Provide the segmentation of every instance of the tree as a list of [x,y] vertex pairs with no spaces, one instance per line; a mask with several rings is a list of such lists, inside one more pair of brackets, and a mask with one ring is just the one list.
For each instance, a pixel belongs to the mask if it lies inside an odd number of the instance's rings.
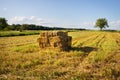
[[27,29],[29,25],[27,24],[22,24],[20,28],[20,32],[24,31],[22,30],[27,30]]
[[20,32],[21,25],[19,24],[12,24],[12,26],[13,26],[15,30],[19,30]]
[[6,27],[8,26],[7,21],[5,18],[0,18],[0,30],[2,30]]
[[98,19],[97,20],[95,24],[95,28],[96,27],[100,28],[101,31],[103,28],[109,27],[107,20],[104,18],[100,18]]

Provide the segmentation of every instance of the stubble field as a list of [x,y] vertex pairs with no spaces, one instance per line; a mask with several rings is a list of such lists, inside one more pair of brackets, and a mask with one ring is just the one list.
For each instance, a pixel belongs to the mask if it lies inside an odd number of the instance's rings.
[[21,36],[11,37],[0,37],[0,79],[5,79],[14,80],[18,79],[23,80],[21,79],[30,80],[120,80],[120,33],[116,32],[112,32],[92,31],[76,31],[74,32],[69,32],[69,36],[72,36],[72,48],[70,51],[66,52],[62,52],[46,51],[42,52],[39,48],[38,41],[37,43],[37,39],[40,35]]

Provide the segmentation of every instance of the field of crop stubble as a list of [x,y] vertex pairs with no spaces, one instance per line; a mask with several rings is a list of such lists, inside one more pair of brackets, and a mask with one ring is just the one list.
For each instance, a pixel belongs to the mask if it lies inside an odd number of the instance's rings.
[[15,79],[40,80],[120,80],[120,33],[116,32],[112,32],[92,31],[78,31],[76,32],[69,32],[69,36],[72,36],[72,49],[68,52],[59,52],[49,51],[41,52],[39,48],[39,46],[37,42],[37,37],[38,39],[39,35],[21,36],[11,37],[1,37],[0,40],[0,79],[8,79],[12,80]]

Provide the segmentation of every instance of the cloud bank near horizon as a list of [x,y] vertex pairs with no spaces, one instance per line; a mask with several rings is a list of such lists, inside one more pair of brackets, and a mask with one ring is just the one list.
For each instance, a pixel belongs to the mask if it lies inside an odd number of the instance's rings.
[[[85,21],[87,22],[81,22],[78,24],[70,24],[66,23],[60,24],[63,22],[61,21],[60,23],[55,20],[49,19],[45,19],[34,16],[27,17],[23,16],[16,16],[14,17],[13,17],[9,19],[8,20],[8,24],[31,24],[40,25],[52,27],[57,27],[72,28],[79,28],[92,29],[96,29],[98,28],[94,28],[95,22],[90,21],[92,22],[87,21],[89,22]],[[118,30],[119,29],[120,31],[120,20],[116,20],[114,21],[110,21],[108,22],[109,26],[110,27],[106,29],[113,29]]]

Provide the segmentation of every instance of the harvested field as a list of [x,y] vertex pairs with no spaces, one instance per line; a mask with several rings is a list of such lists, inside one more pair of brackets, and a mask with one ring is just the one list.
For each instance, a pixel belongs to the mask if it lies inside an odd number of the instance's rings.
[[11,37],[0,37],[0,65],[0,79],[5,79],[14,80],[18,79],[37,80],[120,80],[120,33],[116,32],[111,32],[91,31],[79,31],[77,32],[69,32],[68,35],[73,37],[72,38],[72,49],[68,52],[49,51],[43,52],[40,51],[38,42],[35,40],[40,37],[38,36],[40,35],[23,36]]

